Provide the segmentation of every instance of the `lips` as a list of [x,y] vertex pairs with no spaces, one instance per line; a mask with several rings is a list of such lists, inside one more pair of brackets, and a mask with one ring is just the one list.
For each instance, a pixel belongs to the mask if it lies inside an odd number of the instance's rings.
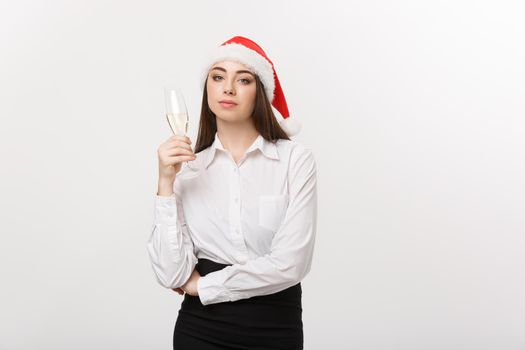
[[235,106],[238,105],[234,102],[230,100],[223,100],[219,101],[219,103],[222,107],[226,108],[230,108]]

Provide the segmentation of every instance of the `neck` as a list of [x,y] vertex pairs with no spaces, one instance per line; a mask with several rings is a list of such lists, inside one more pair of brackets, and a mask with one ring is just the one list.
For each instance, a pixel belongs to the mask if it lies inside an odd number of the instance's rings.
[[224,148],[234,154],[243,154],[253,143],[260,133],[255,128],[252,122],[246,123],[221,123],[218,119],[217,128],[217,134]]

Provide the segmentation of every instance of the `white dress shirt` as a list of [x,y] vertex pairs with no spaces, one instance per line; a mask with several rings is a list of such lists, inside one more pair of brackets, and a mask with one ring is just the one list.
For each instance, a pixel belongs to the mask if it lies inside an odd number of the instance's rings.
[[316,163],[312,151],[296,141],[290,140],[278,140],[275,144],[266,140],[260,134],[237,164],[229,151],[225,149],[216,132],[214,141],[211,146],[197,153],[190,170],[185,162],[174,183],[174,194],[167,196],[155,195],[152,231],[147,246],[152,266],[158,282],[166,288],[178,288],[185,284],[195,267],[198,258],[205,258],[220,263],[233,265],[201,277],[197,284],[198,294],[203,305],[236,300],[275,293],[299,283],[311,269],[317,221]]

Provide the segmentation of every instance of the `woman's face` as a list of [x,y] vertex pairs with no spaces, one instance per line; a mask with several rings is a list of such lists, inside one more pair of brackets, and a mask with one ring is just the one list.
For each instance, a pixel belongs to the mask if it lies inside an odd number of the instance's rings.
[[255,77],[244,64],[232,61],[222,61],[214,64],[210,69],[207,79],[207,94],[208,104],[212,112],[219,118],[229,122],[242,122],[250,119],[254,109],[256,93],[256,84]]

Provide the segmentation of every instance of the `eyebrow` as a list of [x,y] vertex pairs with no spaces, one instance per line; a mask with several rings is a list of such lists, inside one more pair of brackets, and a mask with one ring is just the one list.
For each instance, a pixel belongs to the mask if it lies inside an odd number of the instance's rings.
[[[239,70],[235,73],[238,74],[243,73],[247,73],[253,75],[254,75],[251,71],[245,70]],[[209,71],[215,70],[219,70],[225,72],[227,72],[226,69],[225,69],[221,67],[214,67]]]

